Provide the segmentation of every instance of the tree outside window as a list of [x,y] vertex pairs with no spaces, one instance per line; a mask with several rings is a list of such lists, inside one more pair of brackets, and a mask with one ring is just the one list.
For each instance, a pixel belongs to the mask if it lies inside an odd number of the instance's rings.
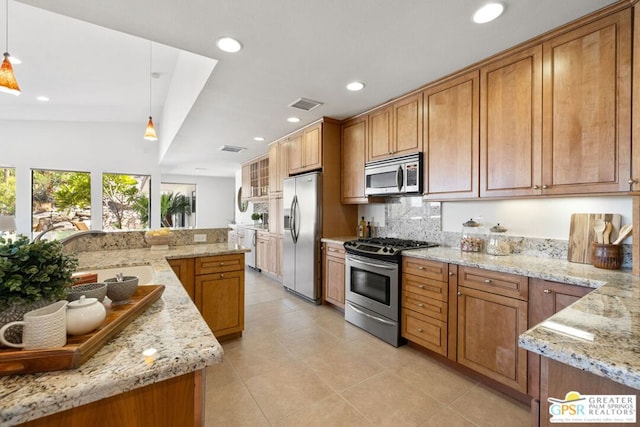
[[15,168],[4,167],[6,168],[0,168],[0,215],[15,215],[15,200],[16,196],[15,189]]

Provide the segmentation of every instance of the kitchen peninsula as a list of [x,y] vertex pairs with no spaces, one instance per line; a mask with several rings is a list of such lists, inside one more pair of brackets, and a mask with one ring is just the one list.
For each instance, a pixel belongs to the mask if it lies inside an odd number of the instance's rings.
[[[95,425],[125,426],[160,425],[195,425],[203,418],[204,368],[222,361],[223,349],[203,319],[168,263],[167,259],[239,254],[246,252],[245,248],[226,243],[174,246],[167,250],[132,249],[83,252],[78,253],[79,271],[147,264],[153,266],[156,283],[166,285],[162,298],[150,307],[78,369],[27,375],[0,376],[0,425],[9,426],[28,422],[32,425],[86,425],[90,422]],[[152,355],[143,351],[155,349]],[[140,412],[134,406],[137,402],[140,406]]]

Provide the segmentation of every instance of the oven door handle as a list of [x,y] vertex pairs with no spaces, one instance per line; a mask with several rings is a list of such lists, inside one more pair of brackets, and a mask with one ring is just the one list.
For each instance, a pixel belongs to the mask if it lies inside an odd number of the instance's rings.
[[398,264],[383,264],[373,263],[369,261],[365,261],[362,257],[347,257],[347,259],[370,267],[386,269],[387,270],[394,270],[398,268]]
[[397,190],[401,192],[404,186],[404,181],[403,166],[399,164],[396,174],[396,182]]
[[363,315],[372,319],[379,322],[389,325],[395,326],[397,322],[394,322],[375,316],[369,314],[357,308],[349,302],[347,300],[346,304],[353,310],[357,313]]

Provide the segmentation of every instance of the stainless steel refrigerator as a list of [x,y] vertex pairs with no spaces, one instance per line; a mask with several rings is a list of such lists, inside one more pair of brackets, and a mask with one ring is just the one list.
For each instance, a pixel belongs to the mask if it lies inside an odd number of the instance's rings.
[[319,247],[321,236],[322,194],[322,175],[319,171],[285,179],[283,190],[284,237],[283,246],[283,284],[285,288],[300,295],[317,304],[321,303],[320,294],[320,276]]

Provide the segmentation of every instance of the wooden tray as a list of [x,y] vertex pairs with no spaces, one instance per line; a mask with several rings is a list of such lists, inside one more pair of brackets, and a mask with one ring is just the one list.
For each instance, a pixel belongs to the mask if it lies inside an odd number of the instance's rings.
[[64,347],[41,350],[24,350],[9,348],[0,348],[0,376],[40,372],[78,368],[100,349],[106,342],[120,332],[151,305],[160,298],[164,290],[165,285],[140,285],[131,299],[132,303],[107,308],[107,316],[101,327],[87,334],[76,336],[68,336],[67,343]]

